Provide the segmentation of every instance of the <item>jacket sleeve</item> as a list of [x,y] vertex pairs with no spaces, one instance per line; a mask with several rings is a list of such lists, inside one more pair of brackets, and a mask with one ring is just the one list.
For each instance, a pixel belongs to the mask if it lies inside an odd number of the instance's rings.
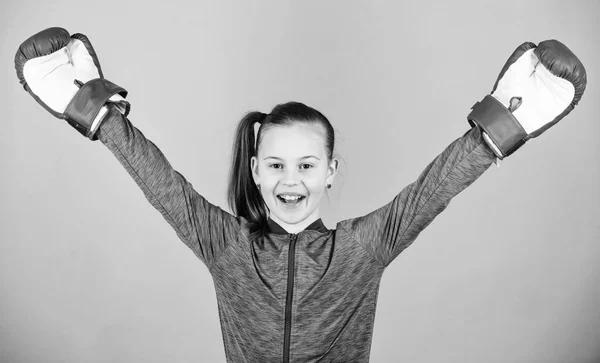
[[357,242],[362,245],[373,258],[386,267],[407,247],[418,237],[419,233],[427,227],[434,219],[440,213],[447,207],[451,199],[471,184],[488,169],[495,159],[493,152],[484,141],[479,128],[474,127],[452,143],[425,168],[416,181],[407,186],[388,204],[366,215],[339,222],[338,226],[344,230]]
[[241,220],[209,202],[194,190],[192,184],[173,168],[158,147],[144,136],[128,119],[111,107],[97,133],[98,138],[110,150],[135,181],[153,207],[158,210],[175,231],[178,237],[203,261],[210,271],[213,265],[220,255],[237,236]]

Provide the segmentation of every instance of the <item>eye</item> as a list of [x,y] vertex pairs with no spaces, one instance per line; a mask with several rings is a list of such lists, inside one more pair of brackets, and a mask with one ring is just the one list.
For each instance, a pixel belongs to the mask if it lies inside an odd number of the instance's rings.
[[301,165],[305,167],[302,169],[308,169],[313,167],[313,165],[309,164],[303,164]]
[[270,164],[269,167],[277,169],[280,169],[276,166],[282,166],[282,164],[278,163],[273,163],[275,164]]

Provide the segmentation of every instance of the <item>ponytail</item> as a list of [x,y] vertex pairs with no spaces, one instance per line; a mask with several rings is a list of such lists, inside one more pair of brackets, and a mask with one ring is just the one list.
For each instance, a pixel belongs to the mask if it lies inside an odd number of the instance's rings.
[[232,160],[228,188],[228,205],[236,216],[243,217],[249,222],[250,232],[250,239],[266,235],[268,219],[267,209],[260,192],[255,184],[252,176],[251,163],[251,158],[256,155],[256,145],[254,131],[254,126],[256,122],[260,123],[265,119],[266,114],[254,111],[247,114],[243,117],[238,126],[235,134],[232,152]]

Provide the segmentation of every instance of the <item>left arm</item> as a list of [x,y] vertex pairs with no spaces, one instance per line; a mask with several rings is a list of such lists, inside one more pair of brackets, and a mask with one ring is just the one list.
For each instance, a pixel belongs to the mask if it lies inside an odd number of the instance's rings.
[[546,40],[537,45],[528,41],[517,47],[504,66],[490,94],[474,105],[467,119],[473,128],[448,146],[433,162],[428,165],[415,182],[407,186],[388,204],[362,217],[342,221],[337,225],[367,250],[375,260],[387,268],[394,258],[413,242],[422,230],[428,226],[438,214],[446,208],[451,199],[471,184],[489,167],[496,157],[502,159],[510,155],[531,139],[539,136],[571,112],[581,99],[587,84],[587,76],[584,66],[568,47],[556,40]]
[[452,143],[425,168],[416,181],[407,186],[388,204],[364,216],[341,221],[338,226],[344,230],[360,244],[380,263],[386,267],[407,247],[417,238],[421,231],[425,229],[448,205],[452,198],[470,185],[486,171],[495,160],[495,154],[483,139],[481,129],[474,127]]

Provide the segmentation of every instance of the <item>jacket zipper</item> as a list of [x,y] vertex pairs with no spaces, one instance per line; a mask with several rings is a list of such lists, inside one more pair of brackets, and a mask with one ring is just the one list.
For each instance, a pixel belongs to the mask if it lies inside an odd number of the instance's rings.
[[295,248],[296,244],[297,236],[296,234],[289,234],[290,240],[290,245],[288,255],[288,272],[287,291],[285,315],[284,344],[284,356],[283,363],[289,363],[290,347],[291,325],[292,304],[293,294],[293,289],[295,257]]

